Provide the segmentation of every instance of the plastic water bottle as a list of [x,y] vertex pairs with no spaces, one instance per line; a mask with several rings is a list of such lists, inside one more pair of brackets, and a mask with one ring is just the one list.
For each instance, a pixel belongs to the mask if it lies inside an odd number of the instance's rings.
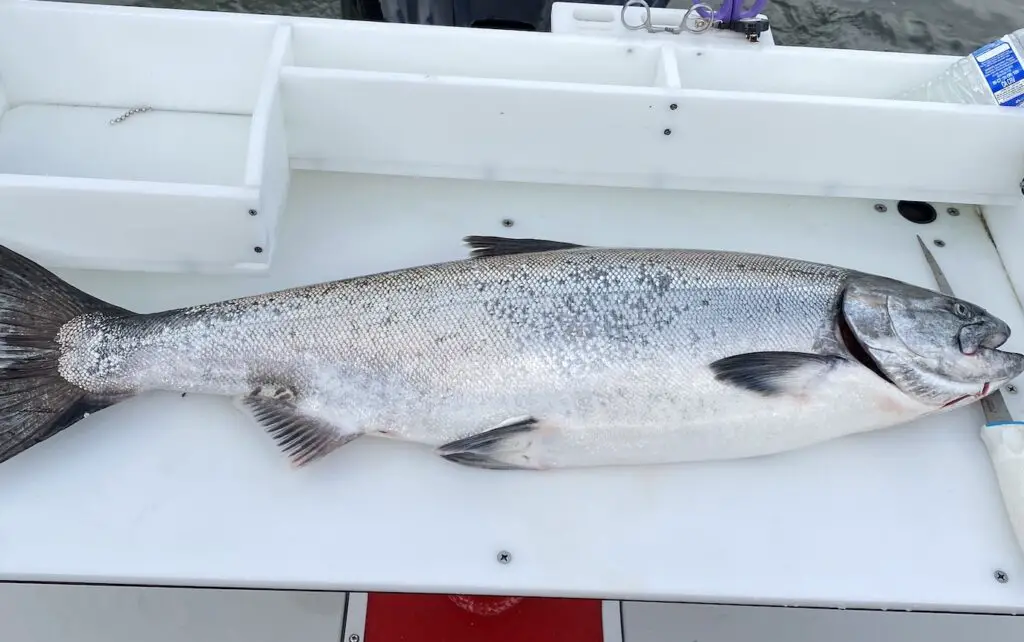
[[1024,28],[1017,30],[981,47],[951,65],[944,73],[925,83],[896,97],[897,99],[952,103],[1001,105],[1014,107],[1024,105],[1024,67],[1022,63],[1024,48]]

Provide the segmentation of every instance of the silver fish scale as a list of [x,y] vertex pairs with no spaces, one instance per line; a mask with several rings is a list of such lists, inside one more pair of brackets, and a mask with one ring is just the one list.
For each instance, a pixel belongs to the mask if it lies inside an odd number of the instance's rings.
[[[583,249],[490,257],[407,269],[128,319],[88,316],[69,322],[61,332],[61,375],[92,393],[123,393],[156,389],[242,396],[262,384],[293,388],[302,408],[347,432],[384,432],[409,440],[438,444],[481,431],[514,417],[530,415],[543,422],[611,434],[625,426],[650,426],[709,416],[725,403],[721,390],[709,387],[708,363],[735,354],[760,351],[817,351],[832,335],[837,300],[850,273],[840,268],[766,256],[711,251]],[[578,438],[580,447],[592,448],[592,436]],[[645,437],[638,433],[635,446],[642,449]]]

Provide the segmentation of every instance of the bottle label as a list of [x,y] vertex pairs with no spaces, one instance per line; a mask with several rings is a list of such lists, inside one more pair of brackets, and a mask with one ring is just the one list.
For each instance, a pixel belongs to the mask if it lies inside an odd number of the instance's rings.
[[1018,106],[1024,103],[1024,66],[1022,66],[1020,54],[1008,38],[1004,37],[978,49],[971,54],[983,75],[997,103],[1002,106]]

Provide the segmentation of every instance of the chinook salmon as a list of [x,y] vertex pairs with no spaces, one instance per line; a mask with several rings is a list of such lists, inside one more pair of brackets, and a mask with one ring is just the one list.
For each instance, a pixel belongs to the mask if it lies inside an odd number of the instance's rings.
[[473,255],[462,259],[151,314],[137,314],[94,298],[10,249],[0,249],[0,461],[10,457],[114,403],[153,389],[226,396],[268,432],[295,465],[304,465],[363,435],[423,443],[451,462],[493,470],[664,463],[767,455],[854,433],[881,429],[969,403],[993,392],[1024,371],[1023,355],[997,350],[1010,336],[1008,324],[972,303],[892,279],[833,266],[757,254],[702,250],[597,248],[545,240],[467,237]]

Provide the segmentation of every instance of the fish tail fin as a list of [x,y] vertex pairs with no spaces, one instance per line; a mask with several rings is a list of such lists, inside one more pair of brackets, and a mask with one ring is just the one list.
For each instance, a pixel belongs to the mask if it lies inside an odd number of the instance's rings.
[[61,352],[57,336],[64,324],[81,315],[98,312],[119,316],[132,315],[130,311],[111,305],[76,288],[28,258],[0,245],[0,463],[60,432],[90,414],[122,399],[97,397],[68,381],[61,375],[59,364]]

